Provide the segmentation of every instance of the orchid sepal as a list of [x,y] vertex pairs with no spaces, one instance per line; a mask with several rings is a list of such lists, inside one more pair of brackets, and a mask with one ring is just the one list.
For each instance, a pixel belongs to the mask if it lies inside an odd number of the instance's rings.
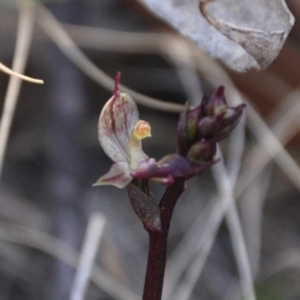
[[104,175],[99,178],[93,185],[93,186],[106,185],[111,185],[115,186],[119,188],[123,188],[127,186],[132,180],[133,178],[130,174],[131,171],[127,163],[122,161],[121,162],[117,162],[113,164],[108,172]]

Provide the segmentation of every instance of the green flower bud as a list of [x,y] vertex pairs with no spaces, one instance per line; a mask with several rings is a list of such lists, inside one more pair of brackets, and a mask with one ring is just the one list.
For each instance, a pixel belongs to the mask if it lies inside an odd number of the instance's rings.
[[198,131],[197,125],[201,117],[202,107],[200,104],[199,106],[188,112],[187,117],[187,139],[188,143],[193,143],[195,140],[197,136],[197,129]]
[[192,146],[189,151],[188,154],[187,158],[193,161],[200,163],[204,163],[208,162],[213,161],[215,160],[216,150],[216,143],[214,143],[203,141],[199,141]]

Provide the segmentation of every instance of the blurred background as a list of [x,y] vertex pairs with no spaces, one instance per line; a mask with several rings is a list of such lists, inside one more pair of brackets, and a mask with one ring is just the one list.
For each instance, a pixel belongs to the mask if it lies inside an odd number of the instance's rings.
[[[170,233],[164,299],[239,300],[254,287],[257,300],[300,300],[300,181],[299,156],[300,102],[300,2],[295,0],[288,0],[287,4],[296,18],[296,23],[278,58],[266,71],[250,71],[242,74],[234,72],[207,56],[191,42],[185,39],[134,0],[52,0],[40,2],[36,7],[9,0],[0,0],[0,62],[10,67],[14,65],[22,73],[45,81],[44,85],[21,82],[0,72],[1,131],[0,146],[4,163],[0,165],[0,299],[52,299],[107,299],[130,300],[141,299],[147,257],[148,237],[130,205],[126,192],[113,187],[92,187],[93,183],[110,168],[111,162],[100,147],[97,136],[97,126],[99,114],[105,102],[110,98],[115,74],[120,70],[122,84],[133,90],[132,94],[139,104],[141,118],[152,124],[152,138],[144,141],[144,149],[148,155],[157,159],[176,150],[176,125],[179,112],[187,100],[193,105],[197,104],[205,93],[211,93],[219,85],[225,85],[227,100],[231,105],[247,101],[246,117],[226,142],[222,143],[219,155],[223,157],[222,162],[209,171],[190,181],[175,210]],[[159,199],[164,187],[152,184],[152,190]],[[12,122],[11,130],[2,130],[5,119],[6,125]],[[89,283],[89,264],[93,265]]]

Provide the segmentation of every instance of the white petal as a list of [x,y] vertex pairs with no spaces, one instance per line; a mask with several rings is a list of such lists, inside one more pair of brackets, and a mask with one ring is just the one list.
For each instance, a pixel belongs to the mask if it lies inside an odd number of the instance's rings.
[[125,93],[121,93],[117,89],[111,99],[107,102],[102,111],[99,118],[98,137],[101,145],[107,155],[114,161],[130,161],[130,151],[129,146],[131,133],[135,125],[139,119],[138,109],[134,101],[131,96]]

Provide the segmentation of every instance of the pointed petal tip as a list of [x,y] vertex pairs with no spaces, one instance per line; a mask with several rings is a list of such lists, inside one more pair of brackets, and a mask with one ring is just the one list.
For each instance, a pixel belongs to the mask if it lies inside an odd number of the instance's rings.
[[93,187],[98,186],[107,185],[107,184],[103,179],[104,176],[102,176],[93,184],[92,185]]
[[113,95],[116,95],[119,91],[119,86],[121,78],[121,73],[118,71],[115,78],[115,84],[114,88]]
[[114,186],[120,189],[124,188],[129,184],[131,180],[123,181],[116,181],[112,179],[113,180],[107,179],[109,180],[103,180],[101,176],[92,186],[93,187],[100,186],[104,186],[104,185],[108,186],[109,185]]
[[218,87],[215,93],[215,94],[217,97],[221,97],[224,93],[225,87],[221,85],[221,86]]
[[103,184],[100,180],[99,178],[93,185],[92,183],[92,187],[99,186],[103,185]]
[[125,162],[115,162],[111,167],[108,173],[107,173],[99,178],[93,186],[104,185],[111,185],[115,186],[119,188],[123,188],[127,186],[132,180],[133,179],[130,175],[129,165]]

